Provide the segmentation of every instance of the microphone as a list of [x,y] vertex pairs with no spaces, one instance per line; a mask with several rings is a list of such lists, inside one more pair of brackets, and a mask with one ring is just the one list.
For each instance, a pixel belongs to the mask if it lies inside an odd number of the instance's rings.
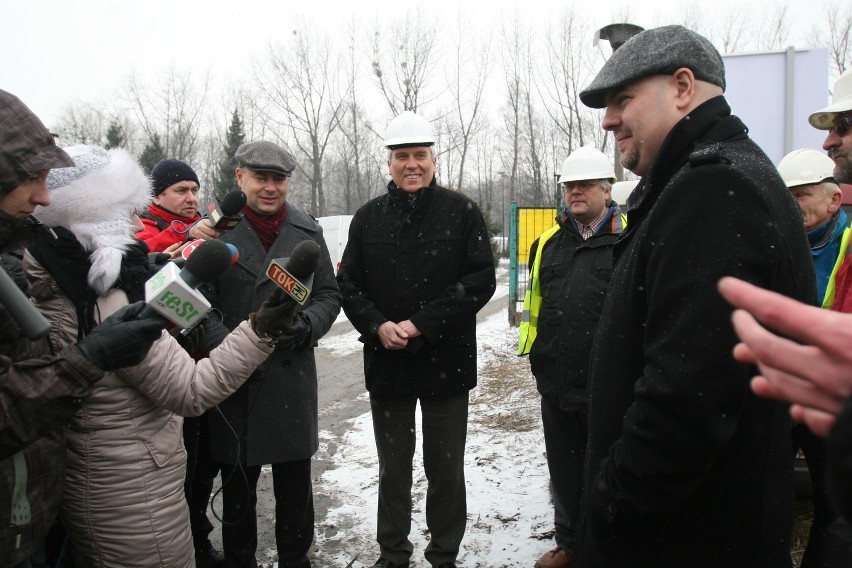
[[22,333],[30,340],[35,340],[45,336],[51,330],[51,325],[30,301],[7,273],[0,267],[0,301],[21,329]]
[[210,302],[196,289],[203,283],[210,282],[231,266],[232,252],[226,243],[218,240],[210,240],[201,243],[187,259],[183,268],[179,270],[176,264],[171,262],[145,283],[146,310],[152,310],[180,328],[191,328],[203,318],[211,308]]
[[300,305],[304,305],[309,298],[315,270],[318,265],[320,257],[320,246],[314,241],[309,239],[301,242],[293,249],[290,258],[272,259],[265,274],[288,295]]
[[[189,242],[182,250],[179,258],[172,260],[175,263],[180,267],[184,266],[185,262],[202,243],[206,242],[206,239],[199,238]],[[239,259],[239,251],[236,246],[230,243],[225,243],[229,249],[231,254],[231,265],[236,264]]]
[[208,213],[203,217],[210,220],[213,229],[219,231],[224,231],[232,229],[240,222],[242,218],[239,214],[246,204],[246,196],[241,190],[237,189],[230,192],[224,196],[220,203],[215,199],[207,205]]

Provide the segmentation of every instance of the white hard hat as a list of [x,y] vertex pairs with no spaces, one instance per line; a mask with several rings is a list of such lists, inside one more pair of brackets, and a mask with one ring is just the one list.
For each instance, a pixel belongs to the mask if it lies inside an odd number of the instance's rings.
[[820,130],[831,130],[834,126],[834,122],[835,114],[852,110],[852,67],[850,67],[835,81],[832,97],[832,103],[828,106],[811,114],[808,119],[811,125]]
[[601,179],[608,179],[613,183],[616,179],[613,162],[600,151],[593,147],[581,147],[570,154],[562,164],[557,184],[569,181]]
[[436,142],[433,134],[431,125],[428,120],[410,111],[404,111],[389,122],[385,132],[385,146],[390,149],[409,146],[431,146]]
[[639,182],[639,180],[630,180],[626,181],[618,181],[613,184],[611,195],[611,199],[620,205],[626,204],[628,197]]
[[814,149],[797,149],[785,156],[778,165],[778,170],[787,187],[790,188],[801,185],[816,184],[828,179],[833,182],[834,161],[825,154]]

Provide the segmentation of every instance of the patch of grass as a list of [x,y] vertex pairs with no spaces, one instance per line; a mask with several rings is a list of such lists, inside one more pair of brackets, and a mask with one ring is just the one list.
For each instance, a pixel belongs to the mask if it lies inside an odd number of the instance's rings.
[[515,432],[526,432],[540,427],[539,415],[540,411],[538,392],[526,358],[510,357],[501,357],[487,362],[479,372],[478,387],[472,392],[471,401],[473,406],[469,422],[500,430]]

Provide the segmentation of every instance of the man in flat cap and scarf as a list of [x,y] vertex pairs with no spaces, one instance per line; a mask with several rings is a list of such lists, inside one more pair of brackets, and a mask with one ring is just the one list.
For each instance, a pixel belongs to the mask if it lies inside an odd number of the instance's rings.
[[238,261],[208,288],[211,303],[222,311],[224,325],[211,325],[207,332],[208,348],[213,348],[227,333],[258,308],[276,290],[276,284],[265,275],[271,260],[289,257],[297,245],[307,240],[316,241],[320,250],[319,263],[313,275],[310,297],[304,306],[297,306],[292,322],[276,340],[276,349],[239,390],[218,406],[221,412],[208,412],[212,459],[220,465],[223,484],[223,510],[222,539],[226,565],[233,568],[255,568],[257,543],[256,488],[262,465],[271,464],[275,501],[275,531],[280,568],[310,568],[309,551],[314,537],[314,511],[311,475],[311,458],[318,448],[318,420],[317,379],[314,349],[319,339],[328,332],[340,311],[342,299],[321,228],[314,218],[287,201],[289,178],[296,165],[291,153],[270,142],[259,141],[242,144],[235,154],[237,184],[246,196],[245,220],[219,238],[235,245],[240,252]]
[[643,178],[628,200],[628,226],[614,248],[614,270],[593,349],[589,383],[589,434],[582,537],[577,541],[581,566],[686,567],[746,566],[753,568],[789,566],[792,513],[790,422],[785,405],[757,397],[748,388],[756,369],[734,361],[731,350],[737,342],[730,320],[732,309],[715,290],[721,276],[731,275],[812,304],[815,298],[814,272],[798,208],[770,160],[751,139],[724,99],[725,75],[722,57],[707,39],[681,26],[665,26],[637,34],[614,53],[580,97],[588,107],[605,109],[602,126],[613,134],[621,152],[623,166]]

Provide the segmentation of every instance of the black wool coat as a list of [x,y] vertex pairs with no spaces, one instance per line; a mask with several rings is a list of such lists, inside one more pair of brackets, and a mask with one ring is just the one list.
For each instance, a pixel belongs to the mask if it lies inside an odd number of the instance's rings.
[[[429,187],[422,188],[413,208],[409,204],[407,195],[391,181],[388,193],[372,200],[357,211],[353,218],[337,278],[343,297],[343,309],[364,343],[364,368],[367,389],[374,395],[446,396],[466,392],[475,386],[477,379],[475,315],[491,299],[496,287],[494,260],[485,223],[478,207],[466,197],[436,185],[434,180]],[[378,327],[386,321],[398,322],[410,319],[423,336],[412,340],[406,350],[385,350],[377,336]]]
[[570,213],[563,212],[557,220],[561,228],[546,241],[542,250],[536,240],[530,255],[530,264],[537,254],[542,254],[539,275],[542,299],[537,325],[537,335],[529,354],[530,364],[540,394],[564,410],[586,409],[588,399],[587,388],[589,359],[594,338],[612,271],[612,251],[619,234],[611,231],[613,216],[620,222],[621,212],[617,205],[597,234],[584,241],[569,217]]
[[246,218],[232,230],[223,234],[220,239],[235,245],[240,253],[238,262],[204,289],[213,306],[221,310],[224,324],[208,330],[206,336],[207,350],[211,349],[262,304],[277,286],[265,274],[271,260],[289,257],[296,245],[307,239],[315,240],[321,247],[320,262],[315,272],[309,302],[299,310],[311,321],[311,337],[309,346],[285,350],[279,346],[237,391],[219,405],[220,414],[215,409],[207,412],[210,423],[211,457],[221,463],[234,464],[238,459],[245,465],[252,466],[309,459],[318,449],[318,421],[317,380],[314,347],[319,339],[328,332],[340,311],[341,296],[337,287],[329,254],[319,225],[312,217],[288,203],[288,211],[278,236],[267,253],[249,222]]
[[790,565],[789,546],[792,517],[792,459],[789,416],[785,405],[755,396],[748,386],[757,369],[734,361],[731,351],[737,341],[730,320],[732,310],[715,290],[719,277],[731,275],[811,304],[815,301],[815,278],[800,211],[769,159],[747,135],[747,130],[720,95],[701,105],[672,128],[649,171],[630,198],[627,228],[614,248],[614,271],[592,354],[584,525],[579,546],[584,567],[658,567],[663,566],[772,568]]

